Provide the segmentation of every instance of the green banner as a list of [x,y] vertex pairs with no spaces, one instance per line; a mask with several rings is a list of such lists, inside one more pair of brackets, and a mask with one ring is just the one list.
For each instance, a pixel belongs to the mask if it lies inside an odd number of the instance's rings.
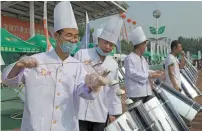
[[[47,47],[46,37],[44,35],[36,34],[35,36],[27,40],[26,42],[30,43],[29,44],[38,46],[42,48],[42,52],[45,52]],[[49,38],[49,40],[53,48],[55,48],[56,44],[56,43],[55,39],[51,38]]]
[[1,52],[21,52],[34,53],[41,52],[41,48],[38,46],[32,45],[17,37],[8,32],[6,29],[2,28],[1,29],[1,49],[0,47]]

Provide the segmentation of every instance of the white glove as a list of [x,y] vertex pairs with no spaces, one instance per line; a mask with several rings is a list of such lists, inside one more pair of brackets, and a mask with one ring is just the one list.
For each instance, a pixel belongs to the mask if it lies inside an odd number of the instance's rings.
[[91,88],[92,91],[96,92],[100,91],[100,90],[102,86],[106,86],[108,84],[108,80],[102,76],[101,76],[96,73],[91,73],[93,74],[87,74],[85,78],[85,82],[88,87]]
[[120,89],[118,89],[116,93],[117,96],[125,95],[126,93],[124,90]]
[[17,66],[21,68],[28,68],[37,67],[38,65],[38,63],[36,59],[32,57],[27,56],[20,58],[20,60],[16,63],[16,67]]
[[128,98],[125,102],[128,106],[129,105],[133,103],[133,100],[132,100]]
[[163,74],[163,72],[161,71],[156,71],[154,72],[153,72],[149,74],[149,78],[153,78],[151,79],[156,78],[160,78]]
[[85,60],[82,62],[86,65],[90,65],[92,61],[93,60]]

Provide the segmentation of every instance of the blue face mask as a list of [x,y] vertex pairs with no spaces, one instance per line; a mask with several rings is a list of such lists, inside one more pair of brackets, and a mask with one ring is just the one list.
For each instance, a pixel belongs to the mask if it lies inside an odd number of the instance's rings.
[[63,52],[65,53],[69,53],[77,48],[77,45],[74,43],[68,42],[64,42],[60,47]]
[[108,53],[104,53],[100,47],[98,45],[96,48],[96,52],[97,51],[99,55],[104,56],[108,56],[110,54]]

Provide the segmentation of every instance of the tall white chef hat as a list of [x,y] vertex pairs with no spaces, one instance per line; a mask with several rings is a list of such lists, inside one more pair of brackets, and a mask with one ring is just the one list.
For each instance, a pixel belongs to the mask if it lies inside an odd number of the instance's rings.
[[137,27],[134,29],[132,31],[129,35],[129,40],[134,44],[132,45],[137,45],[143,43],[141,42],[147,41],[146,37],[143,30],[141,26],[140,26],[138,27]]
[[101,29],[97,29],[94,33],[93,31],[93,41],[95,45],[98,45],[98,36],[99,38],[103,30],[103,28],[99,28]]
[[78,29],[77,23],[75,18],[74,14],[70,1],[64,1],[59,3],[58,3],[54,9],[54,32],[55,32],[62,29],[67,28],[74,28]]
[[109,17],[106,21],[106,23],[101,34],[99,38],[101,38],[114,44],[117,44],[118,39],[120,35],[121,29],[123,24],[123,20],[118,16],[113,16]]

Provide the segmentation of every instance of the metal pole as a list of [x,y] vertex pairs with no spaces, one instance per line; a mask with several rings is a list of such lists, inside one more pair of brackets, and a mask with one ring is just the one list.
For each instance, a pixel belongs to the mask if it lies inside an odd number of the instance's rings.
[[88,18],[87,11],[86,12],[86,31],[85,29],[86,33],[85,31],[86,37],[86,49],[88,48],[87,45],[88,47],[87,38],[87,31],[88,33],[87,29],[88,30],[87,26],[88,22]]
[[158,38],[158,18],[156,18],[156,39],[157,51],[158,56],[159,55],[159,51]]
[[34,1],[30,1],[29,3],[30,7],[30,35],[32,38],[35,34],[35,28],[34,15]]
[[120,61],[120,67],[124,66],[122,64],[122,56],[121,45],[121,41],[119,41],[120,43],[120,59],[121,63]]

